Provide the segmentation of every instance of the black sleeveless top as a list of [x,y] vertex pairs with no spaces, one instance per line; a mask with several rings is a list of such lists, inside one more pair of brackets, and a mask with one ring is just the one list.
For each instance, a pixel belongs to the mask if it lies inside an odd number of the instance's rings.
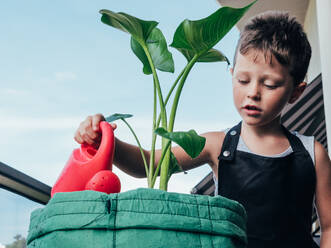
[[245,207],[248,218],[247,224],[248,248],[285,248],[294,247],[307,248],[318,247],[313,241],[311,234],[313,203],[316,184],[316,177],[314,164],[308,152],[303,145],[299,138],[292,134],[285,128],[283,128],[286,135],[292,148],[293,152],[287,156],[274,158],[263,156],[236,150],[241,131],[241,122],[229,130],[226,135],[223,143],[221,153],[219,157],[218,180],[218,191],[219,195],[238,201]]

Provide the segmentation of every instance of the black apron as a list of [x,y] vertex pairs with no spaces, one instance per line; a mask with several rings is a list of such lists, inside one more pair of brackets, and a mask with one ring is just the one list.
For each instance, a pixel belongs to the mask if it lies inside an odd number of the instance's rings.
[[290,133],[287,129],[283,127],[285,133],[294,152],[284,157],[274,158],[266,157],[242,151],[237,151],[237,146],[241,131],[241,121],[239,124],[228,131],[223,142],[221,153],[219,157],[218,180],[218,194],[225,197],[238,201],[245,207],[248,218],[247,226],[248,244],[248,248],[286,248],[290,247],[307,248],[318,247],[313,241],[311,234],[312,221],[313,201],[316,184],[316,176],[314,164],[309,154],[298,137]]

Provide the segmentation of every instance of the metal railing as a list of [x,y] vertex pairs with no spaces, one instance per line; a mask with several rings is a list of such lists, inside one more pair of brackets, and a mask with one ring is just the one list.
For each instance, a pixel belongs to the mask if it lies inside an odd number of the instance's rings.
[[45,205],[49,201],[51,193],[51,187],[23,173],[1,162],[0,163],[0,187],[17,194],[27,198],[38,203]]

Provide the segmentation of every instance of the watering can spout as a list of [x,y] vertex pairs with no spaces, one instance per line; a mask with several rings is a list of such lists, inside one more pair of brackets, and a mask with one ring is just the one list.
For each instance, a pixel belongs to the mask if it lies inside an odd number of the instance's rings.
[[56,193],[60,192],[64,192],[79,191],[85,190],[86,185],[94,175],[101,171],[106,170],[112,170],[112,164],[114,153],[114,135],[113,130],[109,123],[102,121],[100,124],[100,128],[102,133],[102,137],[100,145],[97,149],[91,145],[83,144],[78,148],[73,151],[70,157],[56,182],[53,187],[51,193],[51,198]]

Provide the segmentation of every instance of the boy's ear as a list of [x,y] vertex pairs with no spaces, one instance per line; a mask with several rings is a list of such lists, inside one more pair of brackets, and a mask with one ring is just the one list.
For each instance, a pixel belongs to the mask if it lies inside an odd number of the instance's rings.
[[307,85],[307,83],[306,82],[302,82],[296,86],[295,87],[293,90],[291,97],[289,101],[290,104],[294,103],[302,94],[304,91]]

